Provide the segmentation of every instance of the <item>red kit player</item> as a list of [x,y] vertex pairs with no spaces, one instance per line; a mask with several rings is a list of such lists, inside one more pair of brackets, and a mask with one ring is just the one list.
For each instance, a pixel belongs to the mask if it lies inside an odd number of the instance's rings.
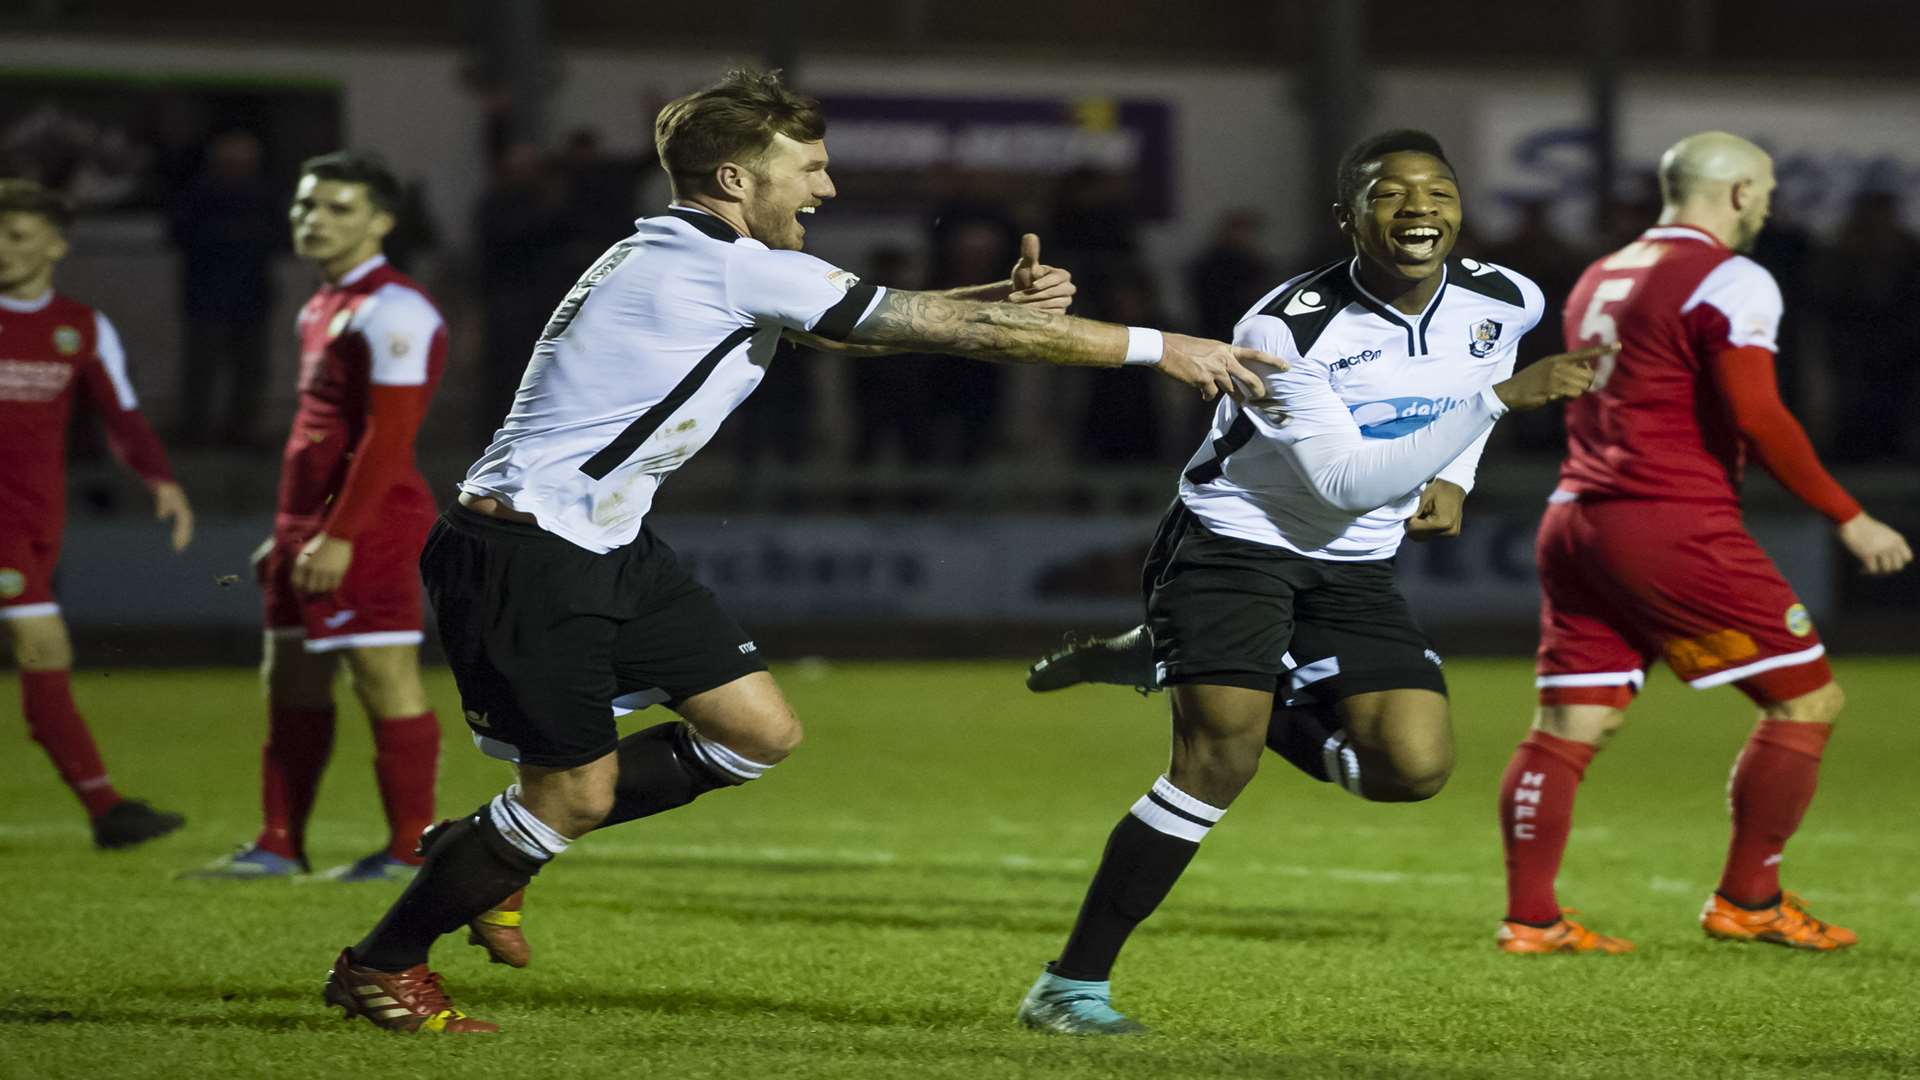
[[174,480],[160,444],[138,410],[120,339],[104,314],[52,291],[53,268],[65,255],[68,211],[61,197],[28,180],[0,180],[0,462],[0,627],[6,628],[20,672],[22,705],[28,729],[90,814],[95,844],[107,849],[134,845],[180,828],[185,819],[118,794],[70,694],[71,643],[51,587],[64,527],[67,430],[76,395],[83,398],[104,421],[112,450],[153,490],[157,517],[171,520],[173,549],[183,550],[191,539],[193,519],[185,494]]
[[1742,255],[1763,228],[1775,182],[1770,158],[1754,144],[1724,133],[1702,133],[1677,142],[1661,159],[1661,223],[1587,269],[1567,303],[1564,334],[1570,347],[1622,342],[1622,350],[1598,371],[1593,392],[1568,406],[1569,451],[1538,535],[1538,560],[1543,593],[1536,718],[1505,773],[1499,802],[1510,902],[1498,941],[1507,952],[1626,952],[1633,946],[1564,919],[1553,885],[1569,832],[1575,789],[1594,753],[1620,724],[1648,666],[1660,658],[1695,689],[1733,684],[1758,705],[1760,716],[1730,780],[1732,841],[1722,877],[1701,918],[1712,938],[1830,951],[1855,943],[1854,933],[1818,920],[1779,885],[1778,863],[1814,794],[1820,757],[1843,699],[1807,610],[1743,526],[1737,490],[1749,454],[1791,492],[1835,523],[1840,541],[1870,575],[1897,572],[1913,557],[1903,537],[1871,517],[1822,469],[1803,431],[1778,398],[1773,360],[1783,298],[1769,273]]
[[423,615],[418,558],[437,506],[414,462],[413,441],[446,361],[446,332],[440,312],[419,286],[387,264],[380,251],[401,194],[396,178],[377,159],[345,151],[305,161],[290,211],[295,253],[318,270],[325,281],[300,312],[299,405],[283,456],[275,531],[255,562],[265,599],[265,676],[270,722],[262,769],[263,828],[255,841],[189,875],[206,878],[274,878],[306,872],[305,829],[334,738],[333,677],[342,655],[374,732],[376,777],[390,832],[388,845],[327,875],[347,882],[410,875],[419,834],[431,821],[440,732],[418,674]]

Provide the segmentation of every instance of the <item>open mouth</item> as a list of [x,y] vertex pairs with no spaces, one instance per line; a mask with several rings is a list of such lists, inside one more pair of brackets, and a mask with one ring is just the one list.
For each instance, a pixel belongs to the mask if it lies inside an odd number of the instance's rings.
[[1438,253],[1443,234],[1439,228],[1429,225],[1418,225],[1392,231],[1389,236],[1392,244],[1408,261],[1417,262],[1429,261]]

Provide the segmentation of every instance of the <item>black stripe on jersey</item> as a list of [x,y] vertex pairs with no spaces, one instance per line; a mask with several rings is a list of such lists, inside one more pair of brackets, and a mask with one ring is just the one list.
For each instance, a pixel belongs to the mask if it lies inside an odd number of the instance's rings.
[[[1285,290],[1257,313],[1279,319],[1288,326],[1298,352],[1303,355],[1309,351],[1317,339],[1348,304],[1357,298],[1342,270],[1345,262],[1336,262],[1312,272],[1293,287]],[[1318,303],[1307,304],[1300,300],[1302,293],[1318,293]]]
[[1426,335],[1427,328],[1435,314],[1439,310],[1448,284],[1444,278],[1435,295],[1430,302],[1418,325],[1418,352],[1412,355],[1424,355],[1430,352],[1427,344]]
[[1519,285],[1497,267],[1477,260],[1464,259],[1448,261],[1448,283],[1516,307],[1525,308],[1525,298]]
[[823,314],[816,323],[811,333],[821,337],[836,340],[844,340],[853,330],[857,321],[866,311],[877,291],[876,285],[857,284],[848,290],[846,296]]
[[732,226],[723,220],[712,214],[670,207],[666,215],[686,222],[710,238],[724,242],[731,243],[741,238],[741,234]]
[[1151,789],[1147,794],[1147,798],[1156,806],[1180,818],[1207,829],[1215,826],[1215,822],[1180,808]]
[[725,357],[756,332],[756,327],[749,326],[736,329],[705,355],[665,398],[632,421],[614,440],[580,466],[580,471],[600,481],[622,464],[682,405],[693,396]]
[[1255,424],[1243,409],[1224,434],[1213,441],[1214,458],[1195,466],[1184,474],[1187,480],[1197,486],[1212,482],[1223,474],[1225,459],[1252,439],[1256,432]]

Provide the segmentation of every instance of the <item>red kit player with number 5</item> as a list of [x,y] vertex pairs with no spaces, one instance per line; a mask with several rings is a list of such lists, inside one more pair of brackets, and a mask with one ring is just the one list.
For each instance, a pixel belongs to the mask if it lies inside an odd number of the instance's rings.
[[336,881],[367,881],[409,876],[418,863],[417,838],[432,817],[440,731],[421,682],[418,663],[424,612],[416,560],[438,508],[414,461],[413,442],[445,364],[447,331],[431,298],[380,254],[402,191],[394,175],[374,157],[345,151],[305,161],[289,213],[295,253],[325,278],[299,314],[300,364],[298,408],[283,456],[274,533],[256,560],[265,600],[265,664],[270,729],[262,758],[263,827],[254,842],[186,876],[231,879],[286,877],[307,871],[304,833],[335,734],[332,682],[342,656],[373,728],[376,778],[390,833],[384,847],[326,874]]
[[1713,131],[1682,139],[1659,164],[1664,210],[1658,226],[1588,268],[1569,298],[1564,325],[1569,348],[1621,342],[1621,351],[1597,372],[1593,392],[1567,407],[1569,452],[1539,532],[1538,561],[1543,592],[1536,720],[1506,771],[1499,799],[1510,905],[1497,939],[1507,953],[1629,952],[1631,944],[1564,919],[1553,885],[1570,828],[1574,791],[1594,753],[1620,724],[1649,664],[1660,658],[1697,690],[1732,683],[1759,706],[1759,720],[1735,764],[1730,786],[1733,836],[1721,881],[1702,911],[1702,927],[1711,938],[1829,951],[1855,944],[1854,933],[1815,918],[1778,882],[1781,853],[1814,796],[1820,758],[1843,700],[1810,617],[1780,573],[1744,528],[1737,492],[1749,454],[1788,490],[1835,523],[1839,540],[1870,575],[1897,572],[1913,558],[1903,537],[1866,514],[1820,465],[1804,433],[1777,396],[1773,358],[1783,298],[1768,271],[1743,256],[1764,226],[1775,181],[1770,157],[1745,139]]

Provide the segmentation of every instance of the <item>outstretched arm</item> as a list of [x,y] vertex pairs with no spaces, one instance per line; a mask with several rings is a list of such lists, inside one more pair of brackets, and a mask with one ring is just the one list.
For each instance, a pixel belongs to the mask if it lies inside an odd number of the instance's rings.
[[[1030,233],[1022,237],[1021,254],[1007,279],[992,283],[935,291],[929,294],[941,298],[985,303],[1008,302],[1064,314],[1068,311],[1077,289],[1068,270],[1041,264],[1038,236]],[[842,355],[876,357],[896,354],[898,350],[887,346],[855,345],[789,328],[783,332],[786,339],[805,348]]]
[[1249,400],[1265,396],[1262,379],[1243,365],[1262,364],[1285,371],[1286,362],[1254,349],[1231,346],[1220,342],[1088,320],[1012,303],[982,303],[953,299],[932,293],[888,290],[844,339],[851,344],[887,347],[903,351],[936,352],[972,358],[1067,366],[1116,368],[1130,362],[1153,365],[1164,374],[1193,387],[1208,401],[1222,393]]

